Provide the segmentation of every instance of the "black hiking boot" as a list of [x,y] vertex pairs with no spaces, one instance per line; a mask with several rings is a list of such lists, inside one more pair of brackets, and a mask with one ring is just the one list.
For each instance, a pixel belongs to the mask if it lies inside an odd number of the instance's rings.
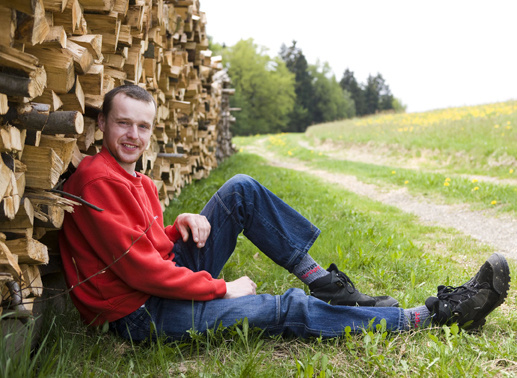
[[438,286],[438,293],[437,297],[429,297],[425,303],[427,307],[432,314],[433,319],[433,323],[450,325],[456,323],[462,328],[466,330],[480,329],[484,325],[486,321],[485,317],[504,302],[510,286],[510,272],[508,264],[505,258],[501,254],[495,253],[488,258],[488,259],[473,278],[464,284],[458,287],[444,286],[442,285]]
[[398,307],[398,301],[389,296],[378,296],[374,297],[363,294],[358,291],[348,276],[339,270],[333,262],[327,270],[330,274],[316,280],[309,285],[311,295],[332,305],[355,306],[380,307]]

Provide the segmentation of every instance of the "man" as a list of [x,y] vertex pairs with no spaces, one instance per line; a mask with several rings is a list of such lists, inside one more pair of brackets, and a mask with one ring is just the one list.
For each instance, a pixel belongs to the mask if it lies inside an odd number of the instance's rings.
[[[503,302],[509,288],[509,268],[504,256],[493,254],[471,280],[458,288],[439,286],[438,297],[430,297],[424,306],[406,310],[396,307],[397,303],[392,297],[371,297],[357,291],[348,277],[333,264],[328,270],[322,269],[307,252],[321,231],[255,180],[245,175],[237,175],[222,186],[199,214],[180,214],[172,226],[164,227],[156,188],[149,178],[134,171],[136,162],[147,147],[151,136],[156,109],[153,97],[137,86],[121,86],[105,95],[103,110],[98,119],[100,129],[104,132],[103,149],[98,155],[85,158],[66,184],[64,190],[104,209],[100,212],[86,206],[77,206],[74,213],[66,215],[60,239],[60,245],[66,279],[71,291],[72,300],[87,323],[94,325],[110,322],[110,328],[127,338],[142,340],[150,336],[153,322],[158,333],[173,338],[183,338],[191,328],[201,332],[219,325],[228,326],[246,317],[251,325],[264,329],[269,334],[289,333],[303,337],[311,335],[330,337],[341,335],[348,325],[354,331],[385,318],[388,329],[396,331],[437,324],[457,323],[466,328],[483,326],[486,316]],[[256,295],[256,285],[248,276],[229,282],[216,278],[235,249],[237,236],[242,232],[268,257],[294,274],[310,287],[311,297],[299,289],[291,289],[280,296]]]

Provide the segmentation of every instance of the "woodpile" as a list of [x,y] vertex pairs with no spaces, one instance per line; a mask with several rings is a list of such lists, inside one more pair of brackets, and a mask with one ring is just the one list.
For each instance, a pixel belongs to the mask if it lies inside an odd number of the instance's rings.
[[18,309],[19,314],[30,312],[34,299],[42,295],[41,275],[53,269],[46,264],[58,257],[57,232],[61,227],[65,211],[70,211],[78,202],[59,193],[63,181],[73,172],[84,156],[97,153],[102,143],[102,133],[98,128],[96,120],[101,108],[104,94],[118,85],[131,84],[142,86],[152,94],[158,106],[156,124],[150,145],[137,165],[139,171],[151,177],[156,184],[163,207],[187,184],[207,176],[222,158],[232,153],[228,96],[232,95],[227,74],[223,71],[220,57],[211,57],[206,30],[206,17],[196,0],[0,0],[0,218],[0,288],[3,300],[2,308]]

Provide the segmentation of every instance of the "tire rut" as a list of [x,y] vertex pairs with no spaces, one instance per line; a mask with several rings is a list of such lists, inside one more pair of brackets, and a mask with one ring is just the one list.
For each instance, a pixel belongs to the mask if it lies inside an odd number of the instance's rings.
[[451,205],[435,203],[429,199],[410,194],[406,188],[391,190],[382,189],[376,185],[362,182],[352,175],[332,173],[321,169],[314,169],[299,161],[293,159],[289,161],[282,160],[262,146],[265,139],[252,146],[248,146],[246,150],[264,157],[270,165],[293,170],[306,172],[321,179],[326,182],[337,184],[349,191],[388,205],[394,206],[406,212],[416,215],[424,223],[445,227],[453,228],[481,242],[491,246],[504,255],[513,259],[517,259],[517,219],[509,216],[494,217],[490,215],[488,211],[471,210],[468,204]]

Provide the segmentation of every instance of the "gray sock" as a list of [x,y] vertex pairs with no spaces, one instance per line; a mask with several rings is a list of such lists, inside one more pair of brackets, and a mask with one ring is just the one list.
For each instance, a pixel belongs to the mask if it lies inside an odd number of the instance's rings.
[[408,309],[404,309],[405,322],[407,329],[413,329],[424,328],[428,327],[431,323],[432,318],[431,313],[425,305]]
[[294,267],[293,272],[301,281],[308,285],[317,279],[325,276],[329,274],[326,270],[321,267],[309,254],[306,254],[300,262]]

